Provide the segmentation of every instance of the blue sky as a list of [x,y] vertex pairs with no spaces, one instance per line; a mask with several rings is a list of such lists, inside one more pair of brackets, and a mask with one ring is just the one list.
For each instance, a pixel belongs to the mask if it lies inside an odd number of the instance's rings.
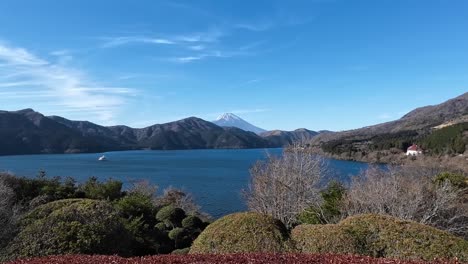
[[31,108],[48,115],[54,114],[77,120],[89,120],[104,125],[123,124],[139,127],[195,116],[211,121],[224,112],[232,112],[265,129],[292,129],[299,128],[339,130],[356,128],[392,120],[417,107],[441,102],[468,91],[468,0],[344,0],[262,1],[216,0],[178,1],[44,0],[40,1],[2,0],[0,6],[0,110]]

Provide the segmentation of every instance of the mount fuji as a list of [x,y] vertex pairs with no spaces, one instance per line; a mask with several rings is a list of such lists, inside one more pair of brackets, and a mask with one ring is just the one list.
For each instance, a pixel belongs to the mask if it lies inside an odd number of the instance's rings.
[[257,134],[259,134],[267,131],[263,129],[255,126],[251,124],[234,114],[230,113],[225,113],[217,118],[213,123],[219,126],[226,127],[234,127],[239,128],[243,130],[253,132]]

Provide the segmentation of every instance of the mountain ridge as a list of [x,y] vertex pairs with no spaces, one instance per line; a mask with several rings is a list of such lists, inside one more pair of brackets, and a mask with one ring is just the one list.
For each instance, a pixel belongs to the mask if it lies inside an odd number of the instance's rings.
[[99,152],[119,150],[150,149],[170,150],[181,149],[206,149],[229,148],[260,148],[281,147],[270,142],[254,133],[235,128],[218,126],[212,123],[196,117],[191,117],[163,124],[157,124],[143,128],[133,128],[121,125],[105,127],[88,121],[74,121],[58,116],[45,116],[29,108],[16,111],[0,111],[0,155],[32,154],[49,153],[68,153]]

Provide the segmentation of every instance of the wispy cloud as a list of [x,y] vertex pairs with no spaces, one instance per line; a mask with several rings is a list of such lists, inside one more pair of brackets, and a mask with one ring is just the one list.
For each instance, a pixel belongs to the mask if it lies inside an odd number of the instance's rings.
[[261,21],[263,22],[251,23],[242,23],[234,24],[233,27],[238,29],[242,29],[246,30],[253,31],[257,32],[264,31],[271,29],[273,27],[273,23],[269,21]]
[[191,50],[198,51],[204,50],[206,47],[203,45],[193,45],[195,46],[191,46],[187,47]]
[[229,58],[231,57],[240,55],[245,54],[244,52],[236,51],[226,51],[212,50],[214,51],[210,51],[203,53],[193,55],[177,57],[170,58],[169,61],[175,62],[178,63],[188,63],[212,57],[217,58]]
[[[63,65],[59,63],[41,58],[37,56],[25,49],[14,47],[0,43],[0,63],[6,67],[0,67],[0,101],[6,103],[11,99],[20,98],[37,101],[39,100],[39,105],[44,109],[49,109],[54,107],[76,113],[84,112],[93,113],[98,121],[107,122],[112,121],[117,110],[126,103],[126,97],[130,95],[135,95],[136,91],[129,88],[103,85],[91,80],[86,73]],[[57,52],[56,56],[63,56],[64,52]]]
[[170,45],[175,44],[175,42],[169,39],[162,38],[158,38],[142,36],[121,36],[117,37],[103,37],[104,42],[101,47],[106,48],[108,48],[120,46],[128,44],[137,43],[153,44],[166,45]]
[[140,43],[142,44],[165,45],[174,45],[187,46],[187,48],[198,48],[203,47],[200,43],[208,43],[217,42],[220,38],[226,34],[226,32],[218,28],[212,28],[206,31],[189,33],[177,35],[163,36],[165,37],[158,36],[136,35],[118,36],[108,37],[110,36],[103,37],[99,37],[103,42],[101,46],[103,48],[110,48],[122,46],[130,44]]

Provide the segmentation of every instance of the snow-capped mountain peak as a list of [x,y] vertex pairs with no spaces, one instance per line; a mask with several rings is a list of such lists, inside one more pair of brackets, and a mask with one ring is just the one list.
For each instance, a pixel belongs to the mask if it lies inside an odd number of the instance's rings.
[[228,127],[236,127],[246,131],[250,131],[259,134],[266,131],[249,123],[238,116],[232,113],[225,113],[221,115],[212,123],[214,123],[219,126]]
[[218,121],[223,120],[227,121],[232,120],[242,120],[241,118],[236,115],[232,113],[225,113],[221,115],[215,120]]

